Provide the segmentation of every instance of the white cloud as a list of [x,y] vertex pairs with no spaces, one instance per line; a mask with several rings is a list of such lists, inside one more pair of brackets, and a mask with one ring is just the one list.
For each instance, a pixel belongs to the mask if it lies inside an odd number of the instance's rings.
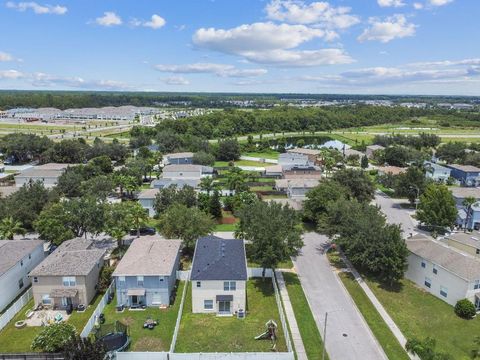
[[19,2],[17,3],[10,1],[5,4],[7,8],[15,9],[23,12],[27,10],[32,10],[36,14],[49,14],[62,15],[66,14],[68,10],[67,7],[59,5],[50,5],[48,4],[42,5],[35,2]]
[[414,9],[419,10],[423,9],[424,7],[424,5],[422,3],[416,2],[413,5]]
[[401,0],[377,0],[379,6],[382,7],[400,7],[405,6],[405,3]]
[[241,56],[250,61],[266,64],[275,64],[283,66],[309,66],[329,64],[340,64],[349,63],[353,61],[342,49],[298,50],[293,50],[306,42],[316,39],[330,40],[332,36],[332,32],[317,28],[313,28],[302,25],[276,24],[268,22],[262,23],[245,24],[231,29],[202,28],[196,31],[193,37],[193,43],[199,47],[228,54]]
[[0,70],[0,79],[19,79],[25,77],[25,74],[22,73],[16,70]]
[[146,21],[135,19],[131,19],[130,24],[135,27],[141,26],[146,27],[148,27],[154,29],[159,29],[163,27],[166,23],[165,19],[158,15],[157,14],[153,14],[150,21]]
[[398,14],[386,18],[384,21],[377,18],[370,18],[369,22],[371,26],[366,29],[363,32],[358,38],[359,41],[378,41],[386,43],[398,38],[410,37],[415,35],[416,25],[409,23],[405,16],[400,14]]
[[13,61],[14,59],[12,55],[8,53],[2,52],[0,52],[0,62],[2,62]]
[[428,4],[432,6],[443,6],[448,4],[454,1],[452,0],[428,0]]
[[35,73],[31,75],[32,85],[36,87],[48,87],[71,88],[107,90],[127,90],[132,88],[124,83],[111,80],[86,80],[80,77],[69,77],[59,76],[43,73]]
[[353,26],[361,21],[357,16],[351,14],[351,8],[347,7],[335,7],[324,1],[307,4],[303,1],[295,0],[273,0],[265,7],[268,19],[297,24],[315,24],[322,27],[334,29],[344,29]]
[[120,25],[123,23],[121,18],[116,14],[116,13],[108,11],[110,12],[104,12],[104,16],[96,18],[95,22],[99,25],[109,27],[113,26]]
[[247,77],[254,77],[263,75],[267,73],[267,69],[239,69],[232,65],[211,63],[192,63],[194,64],[172,65],[161,64],[154,66],[158,71],[165,72],[183,74],[206,73],[214,74],[220,77],[234,77],[238,78]]
[[179,76],[172,76],[174,77],[169,77],[162,80],[168,85],[188,85],[190,84],[189,80],[183,77]]

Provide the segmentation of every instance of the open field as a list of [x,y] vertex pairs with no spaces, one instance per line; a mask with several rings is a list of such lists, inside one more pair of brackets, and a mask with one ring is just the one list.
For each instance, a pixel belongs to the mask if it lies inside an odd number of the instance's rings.
[[[294,312],[295,318],[297,322],[305,349],[309,360],[322,360],[322,350],[323,342],[320,333],[313,316],[297,275],[292,273],[288,273],[284,272],[283,275],[289,296]],[[328,355],[326,355],[326,359],[328,359]]]
[[[114,298],[112,302],[105,307],[104,312],[106,321],[106,325],[115,323],[115,321],[119,321],[124,324],[129,326],[129,331],[131,339],[131,343],[129,349],[131,351],[169,351],[170,346],[180,305],[182,292],[186,282],[179,282],[177,292],[174,303],[167,309],[159,309],[155,307],[148,308],[143,311],[133,311],[125,310],[121,313],[116,312],[116,299]],[[158,325],[152,330],[143,328],[144,322],[148,317],[158,321]]]
[[453,307],[439,299],[415,286],[411,281],[403,280],[400,287],[395,289],[387,289],[374,280],[367,278],[367,283],[371,289],[407,338],[415,337],[423,339],[428,335],[436,340],[438,350],[449,353],[453,359],[460,360],[470,359],[470,352],[474,347],[473,339],[480,333],[480,318],[465,320],[455,315]]
[[277,351],[287,351],[284,335],[279,318],[279,312],[275,300],[274,291],[270,279],[263,280],[258,278],[247,281],[247,317],[241,320],[234,317],[220,317],[213,314],[193,314],[191,288],[188,289],[178,336],[175,352],[183,353],[194,352],[271,352],[271,342],[267,340],[255,340],[254,338],[265,331],[265,323],[272,318],[279,326],[278,330]]
[[[34,307],[34,301],[32,298],[25,306],[9,323],[5,328],[0,331],[0,352],[11,353],[32,352],[30,346],[33,340],[41,331],[43,327],[26,327],[18,330],[14,325],[16,321],[24,320],[26,311]],[[74,325],[78,333],[82,331],[86,323],[102,298],[103,294],[99,292],[85,312],[81,313],[74,311],[68,320],[68,323]]]

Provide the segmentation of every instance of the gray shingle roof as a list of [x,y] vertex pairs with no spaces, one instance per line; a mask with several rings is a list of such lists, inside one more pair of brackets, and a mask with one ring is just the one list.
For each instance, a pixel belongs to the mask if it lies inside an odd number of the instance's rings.
[[113,274],[115,276],[170,276],[175,266],[177,256],[179,253],[181,245],[181,240],[164,239],[158,238],[138,238],[134,240],[118,265]]
[[469,281],[480,279],[480,261],[468,255],[441,244],[423,235],[417,235],[406,240],[407,249],[418,256],[444,268],[460,277]]
[[450,164],[445,165],[449,168],[454,169],[456,169],[465,172],[480,172],[480,168],[476,167],[472,165],[451,164]]
[[101,261],[105,254],[105,250],[95,248],[93,245],[93,241],[80,238],[67,241],[63,243],[51,254],[35,268],[31,271],[30,276],[83,276],[88,275],[93,268]]
[[37,240],[0,240],[0,277],[4,274],[24,257],[33,252],[36,247],[41,246],[43,249],[43,241]]
[[191,274],[191,280],[248,280],[247,271],[245,250],[244,241],[240,239],[224,239],[214,236],[207,236],[198,239],[196,245]]
[[450,188],[450,189],[452,193],[455,198],[463,198],[471,196],[477,199],[480,199],[480,190],[479,188],[471,187],[452,187],[454,188]]

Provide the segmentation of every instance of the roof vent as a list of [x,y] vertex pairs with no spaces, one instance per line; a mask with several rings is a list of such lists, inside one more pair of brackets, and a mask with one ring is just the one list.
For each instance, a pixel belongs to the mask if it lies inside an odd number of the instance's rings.
[[476,237],[472,237],[470,238],[476,241],[479,241],[480,239]]

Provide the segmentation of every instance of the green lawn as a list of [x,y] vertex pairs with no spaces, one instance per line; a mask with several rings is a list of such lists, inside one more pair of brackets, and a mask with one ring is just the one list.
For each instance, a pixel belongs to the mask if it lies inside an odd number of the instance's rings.
[[297,275],[292,273],[283,273],[284,278],[289,296],[294,312],[295,316],[307,355],[309,360],[322,360],[322,350],[323,342],[319,330],[317,326]]
[[385,289],[376,281],[368,279],[367,282],[371,289],[407,338],[416,337],[423,339],[427,336],[433,337],[437,342],[437,350],[449,353],[455,360],[469,360],[470,351],[474,348],[472,339],[480,334],[480,317],[470,320],[464,320],[455,315],[453,307],[439,299],[415,286],[411,281],[403,280],[400,289],[390,290]]
[[[33,340],[41,331],[43,327],[27,327],[20,329],[15,328],[14,323],[17,321],[24,320],[26,312],[34,307],[34,301],[32,298],[25,306],[9,323],[0,333],[0,352],[8,353],[23,352],[31,352],[30,346]],[[98,294],[86,311],[82,313],[74,312],[69,319],[68,322],[76,327],[78,334],[82,331],[86,323],[92,314],[104,294]]]
[[265,331],[265,323],[272,318],[279,326],[278,330],[277,351],[287,351],[284,336],[279,317],[279,311],[276,304],[273,287],[270,279],[252,279],[247,282],[247,317],[241,320],[234,317],[219,317],[212,314],[192,314],[192,302],[191,289],[188,289],[175,351],[180,353],[199,352],[271,352],[271,342],[267,340],[254,340],[255,336],[259,335]]
[[257,191],[273,191],[273,186],[269,185],[264,185],[266,186],[256,186],[250,187],[250,191],[254,192]]
[[265,151],[259,152],[249,152],[241,154],[244,156],[250,157],[254,157],[268,159],[275,159],[275,160],[279,158],[279,152],[272,150]]
[[[270,166],[273,164],[269,164],[267,163],[254,161],[244,160],[234,161],[235,166],[242,166],[261,167]],[[214,163],[214,167],[227,167],[229,166],[229,162],[223,161],[217,161]]]
[[217,224],[214,229],[215,232],[220,232],[235,231],[237,228],[237,224]]
[[[119,321],[129,326],[129,330],[131,339],[130,351],[169,351],[170,346],[180,305],[182,292],[186,282],[179,282],[177,293],[174,303],[169,309],[161,310],[156,307],[148,308],[144,311],[133,311],[125,310],[121,313],[116,312],[116,298],[110,304],[105,307],[104,312],[106,320],[106,324],[112,324]],[[143,328],[144,321],[149,317],[156,320],[160,323],[152,330]]]
[[363,290],[354,278],[351,273],[340,273],[340,278],[371,329],[387,356],[391,360],[410,360],[407,354],[395,337],[369,299]]

